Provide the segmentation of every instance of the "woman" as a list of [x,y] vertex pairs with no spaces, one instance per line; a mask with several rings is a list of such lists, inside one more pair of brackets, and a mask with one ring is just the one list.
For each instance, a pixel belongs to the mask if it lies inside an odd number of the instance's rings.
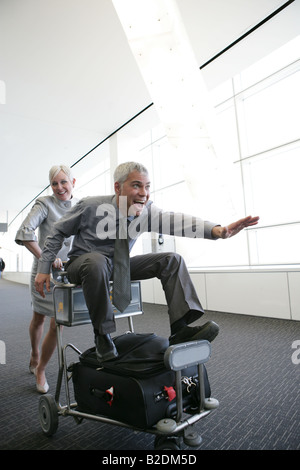
[[[44,299],[35,291],[34,282],[37,270],[38,260],[41,254],[46,238],[50,232],[53,224],[63,216],[71,206],[76,205],[77,199],[73,198],[72,193],[75,184],[75,180],[71,173],[70,168],[63,165],[52,166],[49,172],[49,179],[53,194],[51,195],[38,198],[16,234],[15,240],[17,244],[24,245],[34,256],[31,274],[31,279],[30,286],[33,310],[33,316],[30,324],[29,331],[31,343],[31,354],[29,368],[30,372],[35,374],[36,378],[36,386],[39,393],[46,393],[50,389],[46,379],[45,369],[56,347],[56,331],[52,293],[45,292],[46,297]],[[66,261],[71,243],[71,237],[64,240],[64,244],[52,266],[56,269],[62,267],[62,261]],[[46,316],[50,317],[50,326],[42,344],[41,351],[39,355],[39,345],[43,333],[45,318]],[[34,233],[38,227],[38,239]]]

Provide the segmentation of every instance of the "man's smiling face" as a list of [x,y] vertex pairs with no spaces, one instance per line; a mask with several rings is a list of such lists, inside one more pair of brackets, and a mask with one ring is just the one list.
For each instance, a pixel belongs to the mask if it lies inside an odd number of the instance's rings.
[[143,210],[150,196],[150,183],[148,174],[142,173],[135,170],[129,174],[127,180],[123,183],[115,182],[115,190],[117,197],[117,204],[119,208],[119,196],[127,197],[127,214],[130,215],[139,216]]

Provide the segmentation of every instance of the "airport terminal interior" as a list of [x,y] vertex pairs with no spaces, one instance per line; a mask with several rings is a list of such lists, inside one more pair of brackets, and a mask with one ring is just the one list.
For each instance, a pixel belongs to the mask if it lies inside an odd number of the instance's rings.
[[[207,240],[147,233],[138,238],[131,255],[151,253],[176,252],[184,258],[205,314],[195,325],[211,320],[220,326],[219,336],[211,343],[211,355],[206,365],[212,396],[220,402],[218,407],[192,426],[201,439],[189,447],[187,438],[181,444],[181,449],[198,454],[201,450],[300,450],[300,250],[299,186],[300,153],[299,113],[300,105],[300,0],[53,0],[1,0],[0,5],[0,131],[1,165],[0,204],[0,257],[6,265],[0,274],[0,450],[51,450],[154,451],[155,436],[147,431],[69,416],[60,416],[57,431],[50,437],[44,434],[40,421],[39,405],[42,394],[37,393],[34,376],[29,373],[30,348],[28,328],[33,314],[29,286],[33,256],[25,247],[15,242],[16,233],[38,197],[52,195],[48,174],[53,165],[69,165],[76,180],[73,193],[78,200],[89,196],[114,194],[113,173],[118,164],[136,160],[147,167],[151,183],[151,201],[165,210],[192,215],[225,226],[248,215],[259,216],[259,223],[226,240]],[[154,333],[167,339],[170,335],[168,308],[161,282],[157,278],[141,281],[142,314],[133,318],[134,332]],[[63,328],[62,339],[83,351],[93,346],[94,338],[91,323]],[[49,393],[55,395],[58,379],[58,355],[56,350],[46,368]],[[128,331],[128,318],[118,318],[116,336]],[[78,354],[72,349],[69,361],[78,361]],[[50,322],[47,317],[44,335]]]

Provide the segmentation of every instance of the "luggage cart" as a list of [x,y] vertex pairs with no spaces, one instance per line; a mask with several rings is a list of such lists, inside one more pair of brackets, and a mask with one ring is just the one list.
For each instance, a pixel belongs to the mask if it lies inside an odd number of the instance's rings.
[[[62,345],[61,325],[71,327],[86,324],[91,322],[81,287],[64,282],[56,283],[53,290],[57,336],[58,364],[59,365],[55,396],[48,393],[41,396],[39,400],[39,417],[42,430],[46,436],[52,436],[57,430],[60,416],[72,416],[78,425],[85,419],[91,420],[132,429],[138,431],[151,433],[155,436],[154,443],[154,449],[180,449],[180,443],[182,439],[187,446],[196,447],[200,445],[202,438],[194,428],[194,424],[208,415],[219,406],[218,400],[211,398],[205,398],[204,381],[204,364],[209,360],[211,353],[211,347],[209,341],[195,341],[169,346],[165,352],[164,357],[165,366],[175,372],[176,382],[176,419],[166,418],[162,419],[149,429],[139,429],[127,423],[115,420],[105,416],[96,415],[78,411],[76,402],[72,403],[69,383],[72,377],[71,367],[68,367],[66,355],[69,348],[79,355],[81,351],[72,344]],[[199,385],[199,407],[192,415],[185,415],[183,410],[182,393],[182,372],[189,366],[197,366]],[[133,323],[133,316],[143,314],[141,298],[141,289],[139,280],[131,282],[132,302],[122,314],[115,308],[115,318],[128,317],[129,331],[134,332]],[[65,405],[61,404],[60,399],[63,380],[65,385]]]

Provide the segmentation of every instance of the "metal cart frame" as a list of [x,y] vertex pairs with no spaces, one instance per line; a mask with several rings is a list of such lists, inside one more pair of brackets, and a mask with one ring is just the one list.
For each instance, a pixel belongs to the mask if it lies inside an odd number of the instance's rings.
[[[79,425],[83,419],[92,420],[145,432],[155,435],[154,449],[180,449],[180,442],[182,438],[185,444],[192,447],[198,447],[203,440],[193,426],[197,422],[211,413],[219,404],[215,398],[205,398],[204,383],[204,364],[209,360],[211,353],[211,344],[207,341],[195,341],[169,346],[164,355],[164,361],[167,368],[175,371],[176,383],[176,419],[165,418],[160,420],[157,424],[149,429],[141,429],[120,421],[103,416],[86,413],[77,410],[77,402],[71,403],[71,397],[69,385],[72,375],[67,364],[67,350],[72,348],[79,356],[82,352],[71,343],[63,345],[62,340],[61,325],[72,326],[90,323],[87,307],[85,303],[76,318],[76,306],[74,300],[74,294],[79,295],[82,307],[82,298],[83,294],[81,288],[72,284],[56,283],[53,294],[54,298],[56,324],[58,359],[59,368],[55,396],[48,393],[41,396],[39,402],[39,418],[43,433],[48,436],[55,434],[60,416],[72,416]],[[184,369],[193,365],[197,365],[199,385],[199,405],[197,411],[191,415],[185,415],[183,410],[182,393],[182,376]],[[132,288],[138,286],[137,302],[122,314],[116,310],[115,318],[127,317],[130,331],[134,333],[133,324],[133,316],[142,314],[139,281]],[[57,300],[57,293],[60,289],[66,304],[62,319],[62,302]],[[60,401],[61,391],[63,380],[65,384],[65,394],[66,404],[62,405]]]

